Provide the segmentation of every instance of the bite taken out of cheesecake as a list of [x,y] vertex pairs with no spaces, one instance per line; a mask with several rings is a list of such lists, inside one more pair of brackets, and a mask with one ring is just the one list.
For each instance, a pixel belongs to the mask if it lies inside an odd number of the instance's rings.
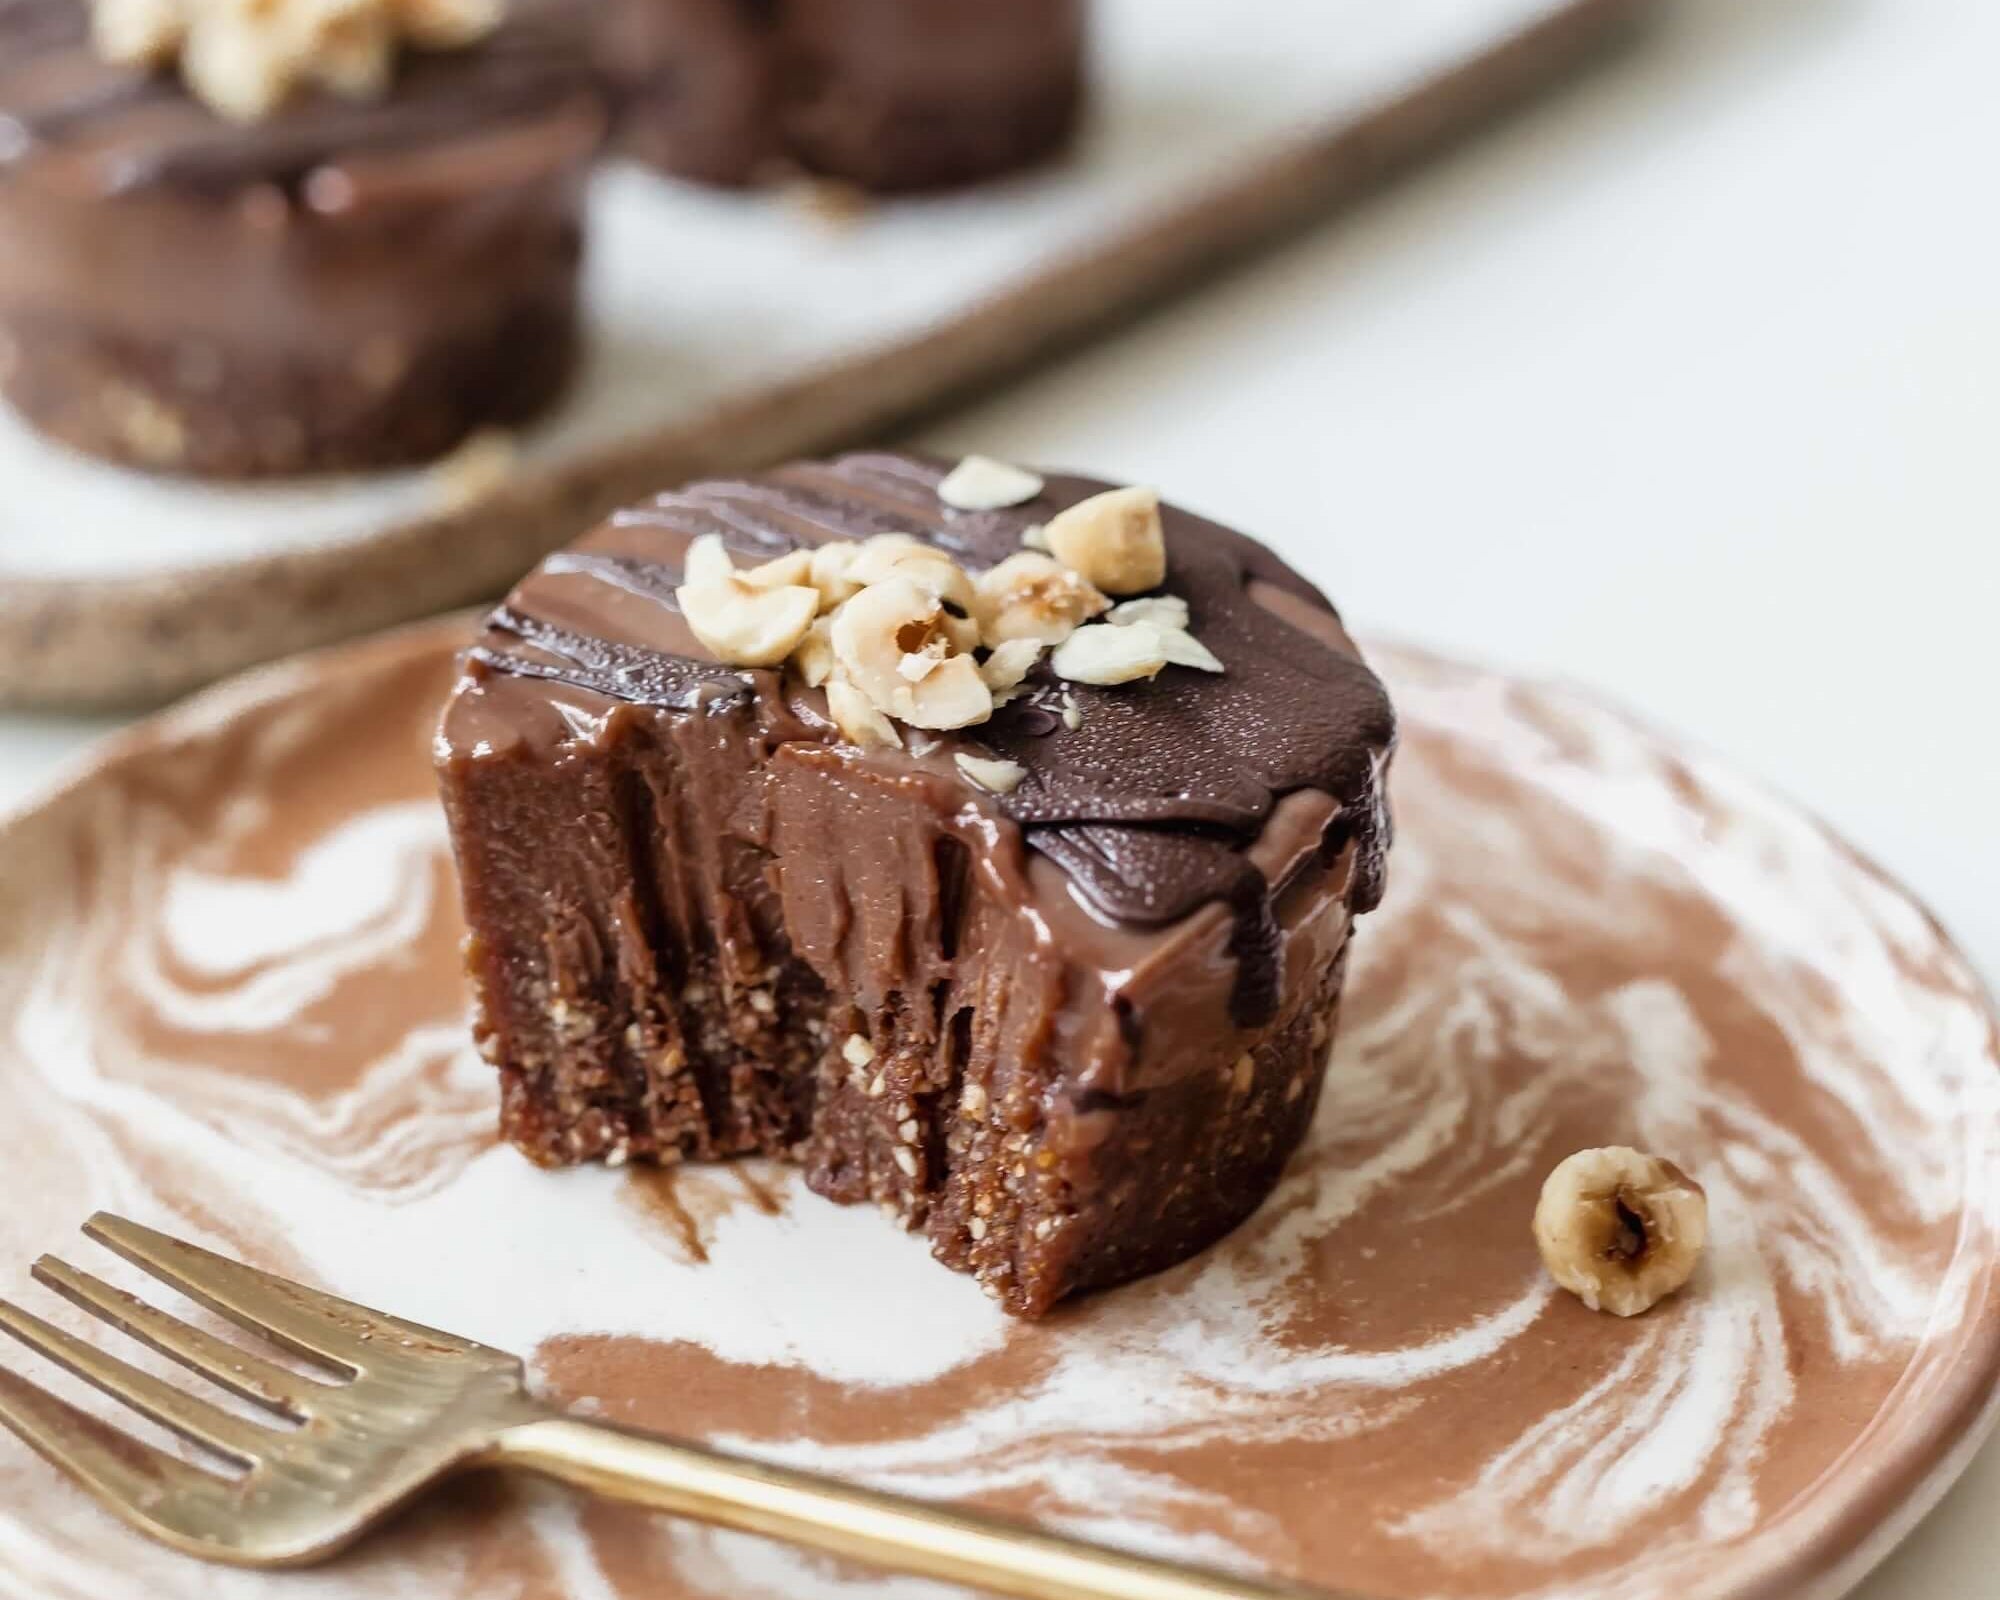
[[533,573],[485,623],[441,720],[436,760],[461,877],[478,1046],[500,1073],[504,1135],[539,1164],[702,1161],[756,1154],[802,1163],[811,1188],[837,1202],[875,1201],[1013,1313],[1038,1316],[1069,1295],[1156,1271],[1193,1255],[1246,1218],[1270,1191],[1312,1120],[1335,1024],[1353,919],[1380,899],[1389,834],[1383,787],[1395,729],[1388,697],[1317,590],[1252,540],[1132,489],[972,459],[953,468],[907,455],[865,454],[684,488],[623,512]]

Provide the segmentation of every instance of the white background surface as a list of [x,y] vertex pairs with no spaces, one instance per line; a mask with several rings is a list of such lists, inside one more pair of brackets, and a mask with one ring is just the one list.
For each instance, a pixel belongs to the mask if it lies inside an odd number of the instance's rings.
[[[1991,0],[1682,0],[1638,50],[1483,143],[1144,327],[929,433],[928,441],[1147,481],[1264,536],[1329,588],[1354,622],[1470,656],[1577,676],[1726,753],[1824,814],[1931,903],[1991,977],[2000,973],[2000,100],[2000,5]],[[2000,1585],[2000,1449],[1990,1447],[1942,1507],[1860,1593],[1867,1600],[1992,1600]],[[0,718],[0,805],[25,793],[96,730],[81,723]]]

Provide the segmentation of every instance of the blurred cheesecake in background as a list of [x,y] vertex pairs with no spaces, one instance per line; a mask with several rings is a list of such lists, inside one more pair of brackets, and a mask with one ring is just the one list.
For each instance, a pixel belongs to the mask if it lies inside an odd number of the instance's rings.
[[842,180],[879,193],[965,185],[1034,164],[1066,146],[1079,118],[1085,82],[1085,0],[607,0],[601,55],[623,103],[622,142],[628,153],[667,172],[712,183],[738,185],[801,173]]
[[607,110],[590,62],[586,14],[569,5],[518,4],[506,12],[492,0],[276,0],[259,7],[205,0],[0,0],[0,391],[33,426],[76,449],[140,467],[229,478],[395,466],[441,456],[479,427],[525,423],[558,396],[576,361],[585,182],[606,130]]

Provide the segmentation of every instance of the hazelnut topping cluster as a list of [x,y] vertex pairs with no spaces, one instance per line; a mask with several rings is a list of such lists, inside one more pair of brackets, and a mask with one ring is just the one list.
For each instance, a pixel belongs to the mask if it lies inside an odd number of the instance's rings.
[[[1045,654],[1057,679],[1105,687],[1154,677],[1171,664],[1220,674],[1224,664],[1190,634],[1188,604],[1177,597],[1151,593],[1166,579],[1166,560],[1158,494],[1149,488],[1126,488],[1095,494],[1030,532],[1022,550],[976,576],[912,535],[889,534],[798,550],[751,568],[736,569],[719,535],[704,536],[690,545],[677,601],[693,633],[719,660],[732,666],[789,667],[808,685],[825,689],[830,714],[846,738],[863,747],[901,745],[900,726],[943,731],[977,726],[1018,695]],[[942,502],[956,510],[994,510],[1024,503],[1042,492],[1042,479],[976,455],[961,463],[938,487]],[[971,781],[995,793],[1008,793],[1026,776],[1018,764],[960,754],[956,763]],[[1065,703],[1063,720],[1074,728],[1074,702]]]
[[506,0],[90,0],[93,44],[102,58],[125,65],[161,70],[176,64],[191,94],[232,122],[253,122],[269,116],[297,89],[318,88],[351,98],[374,98],[388,90],[399,48],[453,49],[471,45],[494,31],[503,19]]

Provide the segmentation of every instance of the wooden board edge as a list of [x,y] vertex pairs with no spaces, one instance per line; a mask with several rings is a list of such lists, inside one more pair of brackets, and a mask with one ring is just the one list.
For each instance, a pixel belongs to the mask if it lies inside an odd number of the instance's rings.
[[1057,261],[946,323],[742,397],[703,416],[513,481],[472,507],[404,523],[354,541],[110,580],[12,580],[0,585],[0,706],[82,710],[155,704],[259,662],[496,596],[538,559],[622,504],[695,476],[731,473],[879,439],[927,411],[994,385],[1133,317],[1148,306],[1347,203],[1517,106],[1628,32],[1656,0],[1574,0],[1560,11],[1367,113],[1307,135],[1227,180],[1159,211],[1134,228]]

